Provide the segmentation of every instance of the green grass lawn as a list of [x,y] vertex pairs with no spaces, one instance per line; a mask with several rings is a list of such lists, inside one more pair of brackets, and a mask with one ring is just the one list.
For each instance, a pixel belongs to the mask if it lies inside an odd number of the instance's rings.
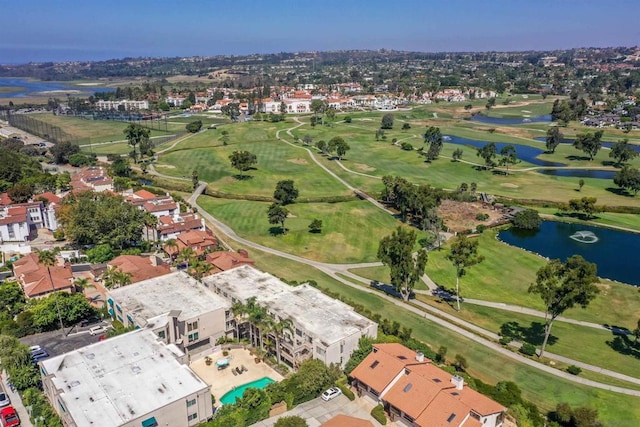
[[[376,261],[376,254],[381,237],[390,233],[401,223],[392,217],[365,201],[356,201],[336,203],[298,203],[286,206],[291,216],[284,222],[288,232],[283,235],[279,234],[279,226],[268,224],[267,211],[270,203],[222,199],[203,196],[197,200],[204,209],[230,226],[240,235],[252,241],[307,258],[326,262],[339,263],[371,262]],[[315,218],[323,221],[322,233],[309,233],[308,226]],[[271,229],[277,234],[272,236]]]
[[316,270],[291,261],[249,249],[251,257],[256,260],[257,266],[279,277],[300,282],[313,279],[321,286],[359,303],[374,313],[379,313],[382,317],[396,320],[404,326],[412,328],[414,336],[436,349],[445,345],[448,349],[447,357],[451,359],[457,354],[463,354],[470,364],[469,374],[486,382],[494,384],[499,381],[515,381],[522,390],[524,397],[534,402],[544,411],[552,410],[558,402],[567,402],[573,406],[587,406],[598,409],[600,418],[608,425],[623,424],[635,419],[640,419],[640,399],[633,397],[588,387],[573,383],[518,363],[510,359],[495,353],[472,341],[463,338],[414,314],[405,311],[377,296],[347,286],[331,278]]
[[[598,366],[635,377],[640,377],[640,365],[633,356],[621,354],[613,349],[607,342],[611,342],[616,337],[609,331],[601,330],[555,321],[552,328],[552,336],[547,347],[547,351],[583,362]],[[463,310],[458,312],[446,303],[438,303],[435,298],[418,295],[418,299],[425,301],[438,308],[492,332],[500,334],[501,326],[510,322],[516,322],[524,341],[529,342],[540,348],[543,339],[544,319],[534,316],[469,304],[463,304]],[[581,348],[588,349],[588,351],[575,351]]]

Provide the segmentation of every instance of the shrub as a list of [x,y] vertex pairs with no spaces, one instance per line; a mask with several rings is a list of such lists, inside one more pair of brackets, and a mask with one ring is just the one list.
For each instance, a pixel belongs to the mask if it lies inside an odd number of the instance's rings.
[[343,383],[337,382],[336,385],[348,399],[352,401],[355,400],[355,396],[353,392],[349,389],[347,385]]
[[352,122],[352,118],[350,116],[346,116],[344,119],[345,124],[346,123],[350,123]]
[[487,227],[485,225],[481,224],[479,224],[476,228],[476,232],[480,234],[484,232],[485,231]]
[[387,419],[382,405],[378,405],[372,409],[370,415],[377,421],[382,425],[386,425],[387,421]]
[[402,142],[401,145],[402,150],[411,151],[414,149],[413,145],[407,142]]
[[524,343],[521,347],[519,351],[523,354],[529,356],[534,356],[536,353],[536,349],[535,345],[528,343]]
[[480,221],[486,221],[489,217],[489,215],[485,213],[478,213],[475,218]]
[[508,345],[511,341],[512,340],[511,337],[505,336],[504,336],[500,338],[499,343],[503,345]]
[[308,426],[306,420],[298,416],[287,416],[279,418],[277,422],[274,425],[274,427],[304,427]]
[[579,367],[574,365],[570,365],[566,370],[567,370],[567,372],[573,375],[579,375],[582,371],[583,370]]

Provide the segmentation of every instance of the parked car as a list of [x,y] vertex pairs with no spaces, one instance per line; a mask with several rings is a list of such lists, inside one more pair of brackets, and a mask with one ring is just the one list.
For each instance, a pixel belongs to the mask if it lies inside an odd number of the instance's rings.
[[29,347],[29,349],[31,353],[41,350],[41,346],[39,345],[33,345]]
[[108,328],[108,327],[103,325],[99,325],[97,326],[91,327],[89,330],[90,335],[98,335],[104,333]]
[[322,394],[321,398],[326,401],[329,401],[335,398],[341,394],[342,394],[342,392],[339,388],[335,387],[331,387]]
[[39,350],[39,351],[32,353],[31,357],[33,362],[35,363],[39,362],[39,361],[49,357],[50,356],[47,351],[46,351],[43,349]]
[[9,397],[4,391],[0,391],[0,408],[8,406],[11,404],[11,401]]
[[20,420],[16,411],[11,405],[0,410],[0,423],[2,427],[15,427],[20,426]]

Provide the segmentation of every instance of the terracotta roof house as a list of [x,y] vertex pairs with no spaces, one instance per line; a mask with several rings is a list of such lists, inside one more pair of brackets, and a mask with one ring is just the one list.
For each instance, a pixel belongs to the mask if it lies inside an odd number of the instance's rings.
[[25,206],[20,206],[11,205],[0,207],[0,243],[8,241],[25,241],[30,239],[31,235],[31,223],[29,220],[27,209]]
[[59,266],[54,266],[50,267],[50,276],[46,266],[38,264],[39,258],[37,253],[31,253],[18,260],[13,263],[14,275],[18,280],[27,299],[44,297],[53,292],[58,291],[73,293],[75,289],[73,282],[73,276],[71,268],[68,264],[63,267]]
[[383,405],[390,419],[400,425],[414,427],[499,427],[503,425],[505,407],[485,396],[465,386],[463,378],[459,376],[450,374],[435,366],[421,353],[417,353],[397,343],[389,344],[374,344],[372,352],[357,366],[351,374],[353,382],[359,393]]
[[176,203],[170,195],[156,195],[146,190],[139,190],[139,191],[125,196],[125,200],[129,203],[140,208],[141,209],[158,217],[169,215],[174,215],[179,213],[179,204]]
[[178,235],[186,231],[195,230],[205,231],[206,229],[203,219],[196,214],[192,213],[175,214],[162,216],[158,218],[158,224],[154,231],[154,240],[165,241],[172,238],[177,238]]
[[163,249],[167,254],[173,258],[183,249],[187,247],[192,248],[197,256],[203,255],[205,251],[209,251],[215,249],[218,243],[217,239],[210,231],[192,230],[179,234],[175,239],[176,246],[165,245]]
[[89,190],[98,192],[107,191],[113,191],[113,179],[107,175],[106,169],[102,167],[91,166],[83,169],[76,173],[71,175],[71,187],[75,190]]
[[[222,251],[218,251],[207,254],[205,260],[214,266],[219,271],[224,271],[244,265],[255,266],[255,262],[248,257],[248,252],[242,249],[238,252]],[[214,274],[216,271],[212,271]]]
[[124,255],[120,255],[107,263],[108,268],[115,268],[125,273],[131,274],[131,283],[134,283],[171,273],[170,266],[163,263],[161,259],[154,255],[148,256]]

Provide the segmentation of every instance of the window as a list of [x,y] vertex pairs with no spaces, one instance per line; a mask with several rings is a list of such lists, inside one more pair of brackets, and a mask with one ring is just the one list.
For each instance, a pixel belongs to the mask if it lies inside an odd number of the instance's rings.
[[188,421],[192,421],[197,419],[198,418],[198,414],[196,413],[192,414],[191,413],[188,417]]
[[195,405],[196,403],[196,399],[190,399],[192,400],[187,400],[187,407],[190,407]]
[[198,329],[198,323],[196,320],[195,322],[189,323],[187,325],[187,331],[190,332]]
[[166,335],[165,336],[165,331],[158,331],[158,333],[157,334],[159,338],[164,339],[165,339]]
[[324,355],[326,353],[325,349],[324,349],[320,347],[316,347],[316,350],[317,354],[322,355]]
[[196,333],[190,334],[188,336],[188,342],[198,341],[197,340],[199,339],[199,335],[198,332],[194,332]]

